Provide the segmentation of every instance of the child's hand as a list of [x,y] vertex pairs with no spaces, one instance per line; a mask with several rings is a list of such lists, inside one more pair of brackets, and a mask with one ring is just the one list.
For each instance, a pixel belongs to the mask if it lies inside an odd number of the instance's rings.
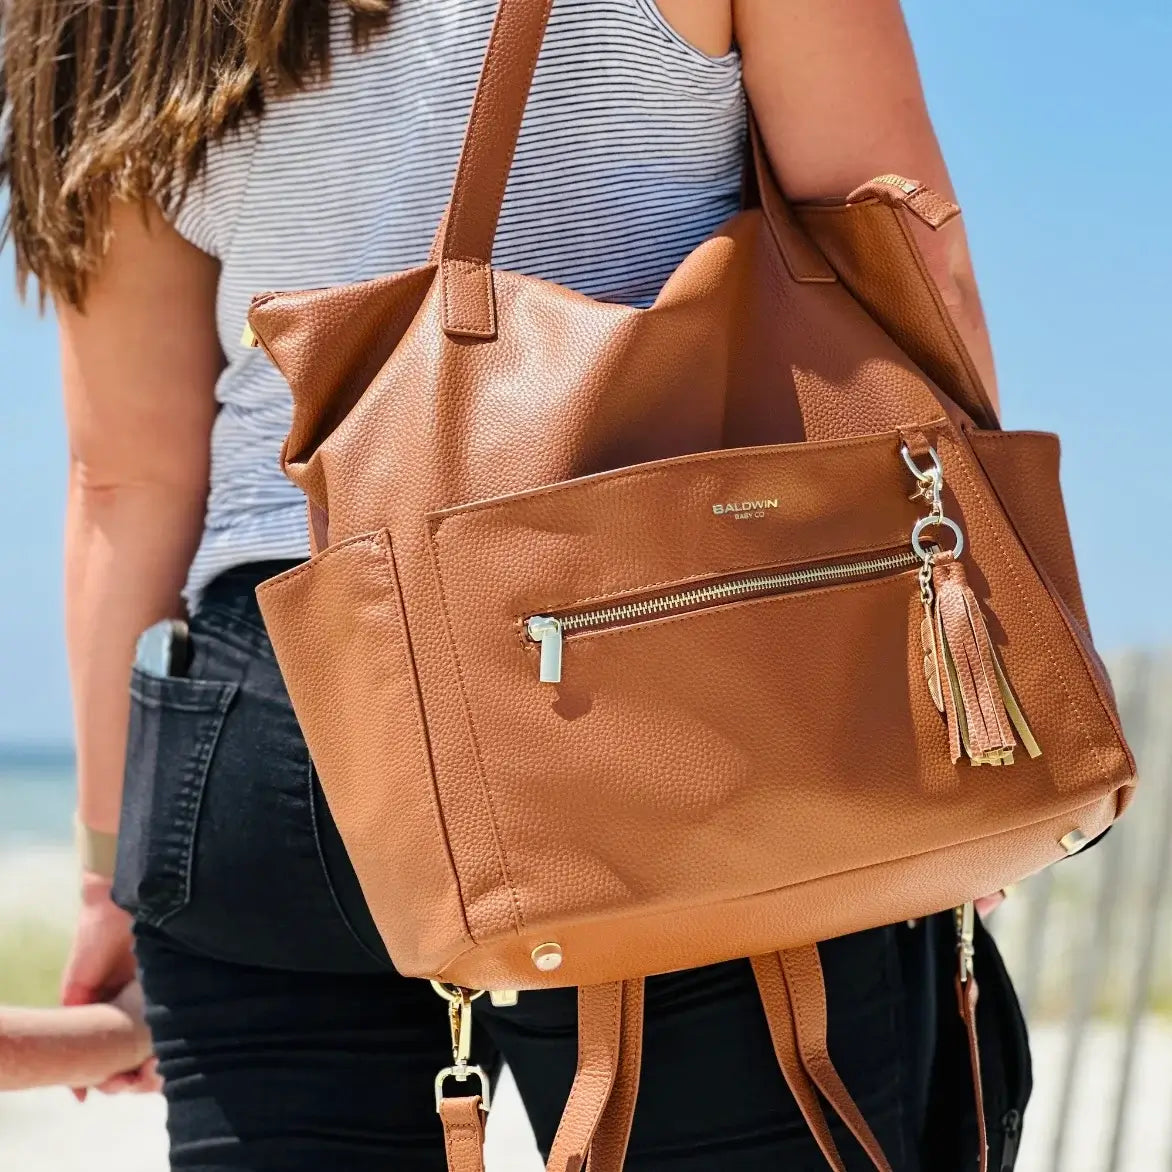
[[[72,945],[62,978],[62,1005],[73,1007],[108,1002],[129,986],[135,976],[135,963],[132,950],[131,917],[111,901],[111,879],[91,872],[82,872],[81,901]],[[73,1095],[83,1102],[88,1092],[87,1085],[73,1086]]]
[[162,1081],[157,1070],[157,1061],[151,1054],[151,1042],[144,1018],[144,1001],[142,987],[136,980],[125,987],[112,1004],[124,1012],[134,1022],[136,1034],[139,1038],[145,1058],[137,1067],[119,1073],[97,1085],[94,1089],[107,1094],[128,1093],[152,1093],[162,1090]]
[[130,983],[113,1002],[52,1009],[0,1008],[0,1091],[49,1086],[92,1087],[107,1090],[156,1090],[160,1084],[150,1054],[150,1040],[142,1016],[142,994],[136,983]]

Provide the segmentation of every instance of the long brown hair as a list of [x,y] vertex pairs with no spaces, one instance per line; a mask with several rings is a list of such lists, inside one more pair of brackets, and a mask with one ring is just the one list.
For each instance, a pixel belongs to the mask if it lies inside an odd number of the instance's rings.
[[[172,212],[201,168],[207,143],[261,112],[267,96],[326,78],[330,59],[330,0],[0,0],[0,131],[0,185],[9,187],[9,207],[0,231],[0,245],[11,235],[22,289],[31,273],[40,280],[42,289],[80,306],[89,278],[105,253],[111,200],[153,201]],[[351,12],[351,34],[359,46],[386,23],[392,0],[342,0]]]

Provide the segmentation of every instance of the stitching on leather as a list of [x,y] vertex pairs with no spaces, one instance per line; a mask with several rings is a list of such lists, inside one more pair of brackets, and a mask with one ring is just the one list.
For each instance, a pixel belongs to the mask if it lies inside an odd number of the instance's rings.
[[1051,441],[1052,447],[1059,447],[1059,437],[1056,433],[1039,430],[972,429],[965,428],[964,431],[971,444],[974,440],[977,445],[990,441],[1014,441],[1025,437],[1035,439],[1045,439]]
[[456,866],[438,789],[437,772],[423,714],[423,704],[400,584],[389,531],[384,531],[385,539],[377,543],[382,545],[386,570],[389,576],[394,610],[406,652],[406,660],[411,679],[414,703],[410,704],[424,759],[424,765],[430,784],[433,812],[436,818],[459,897],[462,937],[466,942],[474,943],[467,917],[464,895],[459,872]]
[[[492,241],[489,248],[490,256],[495,239],[497,225],[512,164],[536,65],[544,38],[538,37],[523,63],[528,81],[517,128],[517,134],[508,153],[507,164],[494,179],[489,205],[497,208]],[[463,215],[456,197],[459,190],[470,182],[465,171],[465,158],[471,170],[472,152],[462,149],[449,203],[449,220],[445,234],[445,246],[450,234],[457,237],[462,230]],[[485,106],[497,102],[497,94],[486,95],[483,85],[478,84],[465,138],[465,148],[472,143],[472,126],[486,120]],[[501,28],[495,20],[485,55],[485,62],[500,54],[498,34]],[[543,31],[548,22],[553,0],[545,0],[541,18]],[[475,199],[478,193],[471,193]]]
[[889,585],[901,579],[914,577],[918,572],[914,567],[894,575],[878,577],[862,582],[818,587],[757,598],[726,603],[676,615],[650,619],[626,625],[610,627],[595,631],[567,632],[566,639],[577,642],[588,639],[595,640],[622,633],[629,635],[634,632],[661,629],[667,625],[756,606],[789,602],[811,601],[831,593],[838,594],[862,590],[881,585]]
[[[572,491],[595,492],[617,484],[636,483],[656,477],[669,475],[671,470],[659,466],[667,462],[674,468],[691,464],[708,467],[722,462],[755,454],[780,453],[814,447],[819,451],[834,451],[870,445],[880,447],[884,442],[893,444],[894,454],[898,459],[898,442],[903,434],[899,429],[838,440],[827,440],[746,448],[729,448],[717,452],[689,454],[625,471],[599,473],[592,484],[587,478],[579,477],[500,498],[466,504],[428,514],[426,519],[435,533],[447,522],[472,514],[510,508],[522,501],[554,496],[559,493]],[[921,430],[941,429],[948,424],[943,416],[922,425]]]
[[[583,1063],[576,1074],[563,1113],[563,1118],[572,1118],[573,1107],[577,1099],[583,1095],[587,1084],[603,1079],[607,1087],[613,1086],[614,1077],[606,1072],[600,1072]],[[621,1046],[621,1026],[622,994],[620,988],[614,998],[611,1020],[612,1033],[610,1037],[618,1036],[617,1045]],[[581,1152],[571,1151],[570,1156],[584,1157],[587,1153],[597,1125],[596,1118],[587,1135],[581,1137],[568,1135],[565,1143],[570,1144],[575,1140],[580,1140]],[[581,1017],[581,996],[579,1002],[579,1014]],[[587,1056],[583,1053],[581,1061]]]
[[[949,444],[957,454],[956,469],[980,512],[986,527],[995,536],[999,530],[972,475],[962,443],[947,431],[941,436],[942,444]],[[1099,751],[1092,741],[1083,721],[1077,718],[1077,711],[1066,679],[1059,670],[1052,643],[1048,637],[1042,635],[1041,641],[1053,673],[1063,693],[1069,712],[1076,716],[1074,723],[1086,747],[1093,755],[1097,755]],[[1029,594],[1014,564],[1014,559],[1010,556],[1002,559],[1001,564],[1005,566],[1013,580],[1019,598],[1029,612],[1031,621],[1040,635],[1044,629],[1030,600]],[[1006,524],[1015,540],[1020,546],[1020,541],[1012,524],[1006,518]],[[1091,683],[1093,691],[1102,705],[1102,698],[1092,678]]]
[[382,536],[382,530],[355,535],[329,547],[305,562],[263,583],[258,589],[265,592],[276,591],[289,582],[319,565],[328,558],[348,547],[364,543],[377,546]]
[[[544,31],[547,26],[552,7],[552,0],[544,0],[540,17],[542,36],[534,38],[531,48],[524,61],[524,68],[527,79],[515,136],[508,152],[507,164],[495,178],[490,206],[497,208],[494,224],[493,240],[490,244],[490,255],[495,241],[496,229],[499,225],[499,217],[523,122],[524,114],[531,91],[533,77],[544,40]],[[489,101],[497,101],[494,95]],[[478,96],[481,91],[478,85]]]
[[[1074,598],[1070,601],[1078,603],[1081,617],[1075,615],[1070,606],[1054,584],[1053,577],[1046,569],[1042,560],[1036,553],[1037,544],[1026,540],[993,476],[989,472],[979,452],[985,438],[1000,440],[1015,440],[1023,436],[1035,439],[1049,440],[1055,463],[1054,472],[1059,473],[1061,454],[1059,438],[1053,433],[1034,431],[990,432],[964,430],[963,434],[968,441],[976,461],[989,483],[1000,508],[1021,544],[1032,566],[1062,614],[1063,620],[1081,646],[1084,638],[1089,639],[1089,619],[1087,615],[1085,599],[1076,570],[1074,581],[1068,584],[1074,588]],[[1073,559],[1073,551],[1067,524],[1066,547]]]
[[[382,547],[385,559],[391,555],[391,543],[388,529],[356,535],[327,548],[306,562],[270,580],[265,586],[265,590],[279,591],[283,586],[320,565],[329,558],[353,546],[368,545],[375,554]],[[445,844],[454,880],[461,899],[460,911],[464,938],[468,943],[474,944],[466,918],[459,873],[455,865],[439,799],[436,773],[424,727],[419,730],[424,741],[426,762],[430,767],[430,780],[433,798],[433,807],[436,814],[442,839]],[[394,602],[403,631],[406,627],[401,596],[396,588]],[[418,684],[413,659],[410,665],[417,692],[416,720],[422,726],[420,711],[421,699],[418,694]],[[397,572],[392,569],[392,583],[398,583]],[[406,646],[410,649],[410,640],[406,638]]]
[[[453,331],[478,337],[491,337],[495,332],[495,311],[490,267],[483,262],[472,260],[446,259],[441,270],[441,285],[444,301],[445,326]],[[478,316],[478,320],[469,324],[462,314],[458,312],[451,295],[452,283],[446,275],[449,267],[458,274],[480,274],[482,293],[488,307],[487,317]]]
[[[1081,814],[1101,806],[1125,788],[1134,788],[1129,784],[1120,785],[1090,801],[1029,823],[1014,826],[1008,829],[970,839],[959,839],[930,848],[860,866],[825,872],[794,882],[728,896],[703,905],[707,908],[717,908],[775,894],[784,891],[797,891],[802,888],[846,875],[861,875],[871,871],[937,855],[976,843],[987,842],[1049,824],[1072,819],[1078,821]],[[628,916],[611,917],[615,920],[661,919],[679,909],[659,908],[636,912]]]
[[441,604],[450,655],[455,663],[462,708],[484,801],[493,835],[500,877],[509,894],[514,912],[515,930],[519,933],[524,930],[525,923],[517,893],[507,863],[507,855],[495,809],[494,796],[484,763],[475,724],[469,703],[464,666],[454,634],[449,606],[433,545],[429,541],[428,546],[435,581]]
[[[884,204],[895,221],[932,301],[951,345],[953,359],[958,362],[972,385],[967,388],[988,419],[999,422],[998,414],[989,397],[967,347],[963,341],[939,290],[935,278],[930,274],[923,253],[904,219],[898,215],[895,208]],[[955,404],[963,411],[968,412],[961,404]]]
[[473,1145],[473,1153],[478,1142],[475,1125],[456,1121],[451,1121],[445,1117],[444,1122],[445,1143],[449,1165],[453,1168],[458,1168],[456,1148],[457,1143]]

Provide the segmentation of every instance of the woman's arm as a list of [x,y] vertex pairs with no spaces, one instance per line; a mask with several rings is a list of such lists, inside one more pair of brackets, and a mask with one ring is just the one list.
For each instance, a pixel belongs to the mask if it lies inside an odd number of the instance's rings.
[[[893,172],[922,181],[952,199],[952,186],[925,103],[915,58],[898,0],[733,0],[735,32],[743,57],[745,83],[776,174],[786,194],[795,201],[844,195],[876,175]],[[914,226],[928,265],[995,405],[997,391],[993,357],[964,230],[956,221],[939,232]]]
[[[117,831],[128,711],[128,681],[137,635],[160,618],[181,613],[180,591],[202,528],[207,488],[210,432],[215,413],[214,385],[223,361],[214,326],[217,263],[182,239],[154,209],[114,207],[109,251],[89,290],[84,311],[58,304],[69,453],[69,484],[66,523],[66,632],[75,713],[80,817],[94,831]],[[64,1000],[73,1005],[114,995],[133,975],[127,918],[109,901],[109,883],[89,874],[83,881],[83,910],[65,979]]]

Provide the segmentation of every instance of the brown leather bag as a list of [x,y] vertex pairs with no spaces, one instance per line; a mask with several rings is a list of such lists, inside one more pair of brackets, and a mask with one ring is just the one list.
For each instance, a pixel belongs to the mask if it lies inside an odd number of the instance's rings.
[[[814,941],[959,906],[961,1008],[975,1037],[969,901],[1047,866],[1110,826],[1132,793],[1134,768],[1086,622],[1059,490],[1054,437],[1003,432],[925,268],[909,226],[914,219],[943,232],[958,209],[918,184],[886,175],[840,203],[790,208],[756,145],[756,198],[685,259],[649,310],[609,304],[491,265],[493,235],[550,0],[501,0],[446,219],[428,265],[352,286],[257,297],[249,326],[291,384],[296,408],[283,465],[309,499],[313,560],[261,586],[260,603],[333,814],[391,958],[403,974],[438,979],[451,1002],[456,1080],[467,1080],[469,991],[580,986],[580,1072],[549,1168],[620,1169],[637,1088],[643,975],[751,955],[781,1065],[832,1167],[843,1167],[814,1088],[835,1107],[879,1168],[889,1167],[826,1055],[826,1004]],[[483,1098],[440,1099],[453,1168],[479,1168]]]

